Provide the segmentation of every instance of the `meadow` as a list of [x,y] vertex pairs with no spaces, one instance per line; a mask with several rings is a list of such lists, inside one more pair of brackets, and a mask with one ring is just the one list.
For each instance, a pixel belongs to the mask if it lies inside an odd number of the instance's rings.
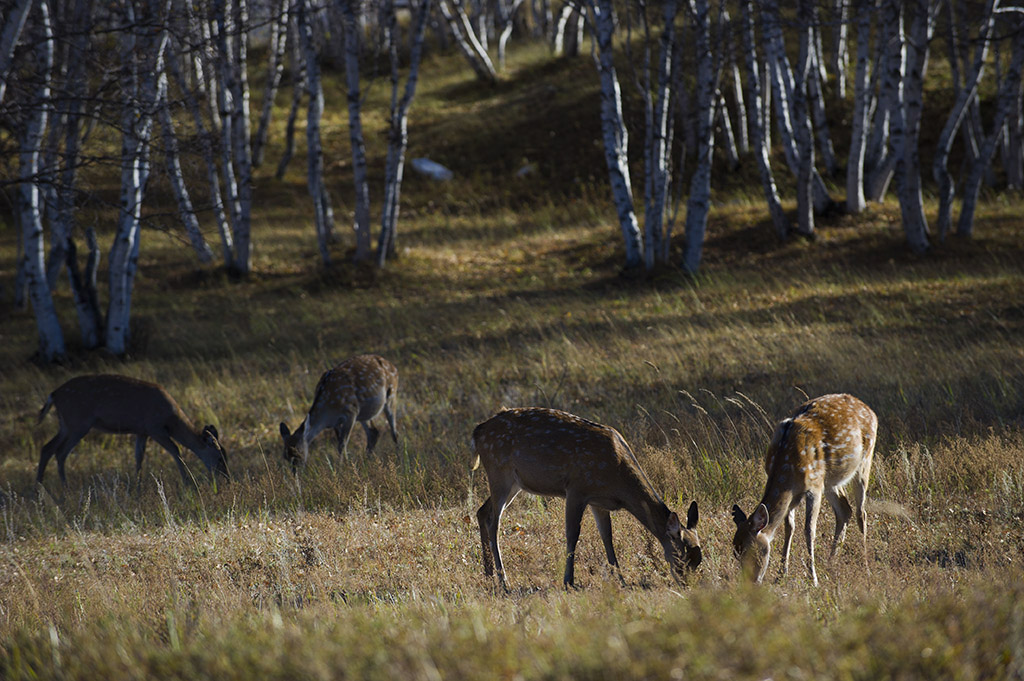
[[[906,250],[895,202],[820,223],[818,239],[776,242],[750,166],[717,181],[702,273],[691,279],[668,267],[644,277],[623,275],[621,246],[599,146],[597,78],[589,58],[551,62],[540,47],[520,53],[496,88],[476,87],[454,57],[430,57],[412,115],[410,157],[427,156],[452,167],[457,179],[441,185],[409,173],[404,189],[397,258],[382,271],[349,265],[347,132],[341,87],[329,87],[325,139],[341,237],[332,270],[320,268],[300,157],[281,183],[261,168],[254,219],[255,275],[241,281],[196,264],[181,235],[165,227],[145,231],[135,296],[132,353],[126,361],[74,348],[73,309],[65,286],[56,295],[72,354],[60,367],[35,364],[32,313],[10,307],[16,235],[5,223],[0,241],[0,678],[441,679],[937,679],[1024,679],[1024,198],[992,192],[982,204],[973,241],[938,244],[924,257]],[[705,562],[684,587],[672,581],[658,544],[623,511],[612,518],[624,585],[608,571],[593,521],[586,517],[576,561],[577,591],[563,590],[564,502],[521,495],[505,514],[501,538],[511,593],[482,575],[475,511],[488,494],[484,475],[469,471],[471,429],[502,406],[557,407],[619,428],[670,507],[680,512],[697,499]],[[779,537],[766,585],[741,583],[731,548],[733,503],[749,510],[762,495],[764,450],[775,424],[806,398],[832,392],[852,392],[877,411],[880,435],[869,489],[867,570],[855,526],[834,561],[826,560],[833,513],[824,508],[818,530],[818,588],[807,581],[803,535],[797,532],[790,574],[778,576]],[[214,423],[227,449],[233,482],[213,487],[188,453],[199,489],[184,488],[170,457],[151,442],[140,482],[134,480],[130,438],[91,434],[68,459],[69,487],[62,491],[52,463],[42,491],[33,484],[39,449],[57,430],[53,415],[36,425],[46,394],[74,374],[121,372],[163,384],[197,424]],[[316,441],[308,468],[295,477],[281,457],[279,422],[299,423],[322,371],[360,351],[381,353],[399,368],[398,446],[384,436],[370,457],[356,428],[344,463],[327,435]],[[381,146],[386,87],[380,83],[368,96],[367,123],[373,145]],[[110,217],[99,204],[87,214],[102,226]],[[537,164],[535,174],[514,176],[524,163]]]

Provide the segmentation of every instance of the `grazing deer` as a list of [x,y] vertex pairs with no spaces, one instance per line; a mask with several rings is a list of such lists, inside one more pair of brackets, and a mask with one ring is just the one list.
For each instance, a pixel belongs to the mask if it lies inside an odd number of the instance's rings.
[[49,395],[38,416],[40,424],[52,405],[59,420],[59,432],[42,447],[36,481],[41,484],[49,459],[56,455],[59,477],[66,487],[65,462],[70,452],[90,430],[119,434],[135,434],[135,439],[136,476],[140,473],[147,439],[152,438],[172,455],[182,477],[186,483],[192,480],[182,460],[176,441],[193,451],[212,474],[217,473],[228,479],[225,450],[220,443],[217,431],[211,424],[198,431],[171,396],[159,385],[120,375],[85,375],[68,380]]
[[292,464],[294,470],[307,462],[310,442],[324,429],[332,427],[337,437],[337,449],[342,461],[347,457],[347,444],[354,424],[357,420],[365,430],[367,442],[367,453],[372,452],[381,432],[371,422],[383,409],[394,441],[398,441],[395,419],[398,379],[397,369],[380,355],[368,354],[352,357],[323,374],[316,386],[314,400],[304,421],[291,433],[285,423],[280,423],[280,431],[284,444],[284,458]]
[[615,429],[557,410],[542,408],[503,409],[474,429],[472,440],[475,451],[471,469],[476,470],[482,462],[487,475],[491,494],[477,512],[481,537],[485,575],[491,576],[496,568],[502,587],[508,590],[498,543],[498,530],[501,514],[522,489],[537,495],[565,497],[567,556],[563,582],[566,587],[573,586],[575,550],[585,509],[589,506],[603,542],[609,564],[617,569],[618,565],[612,542],[610,511],[624,508],[641,522],[661,543],[675,579],[680,582],[686,569],[695,570],[703,558],[697,534],[698,510],[695,500],[689,508],[686,528],[682,526],[676,513],[670,511],[654,491],[625,440]]
[[845,535],[846,527],[853,511],[843,487],[852,482],[858,522],[863,537],[865,565],[867,560],[865,500],[876,437],[877,416],[866,404],[849,394],[829,394],[809,401],[800,406],[792,416],[778,424],[766,453],[765,468],[768,478],[761,502],[749,519],[736,504],[731,511],[737,528],[733,542],[742,572],[759,584],[763,579],[769,562],[771,542],[781,523],[786,522],[782,553],[783,573],[787,572],[797,506],[806,498],[806,520],[805,535],[808,547],[810,579],[817,586],[814,547],[817,521],[823,496],[828,500],[836,516],[835,532],[831,555],[834,556]]

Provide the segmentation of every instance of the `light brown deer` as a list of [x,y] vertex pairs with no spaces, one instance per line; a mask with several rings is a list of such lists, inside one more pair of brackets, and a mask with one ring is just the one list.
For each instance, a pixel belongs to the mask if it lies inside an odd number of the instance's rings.
[[304,421],[291,433],[285,423],[280,423],[280,431],[284,444],[284,458],[292,464],[294,470],[307,463],[310,442],[325,429],[332,428],[337,436],[337,450],[342,461],[347,457],[347,445],[353,426],[357,421],[363,426],[366,436],[368,453],[373,451],[381,432],[371,422],[383,411],[386,417],[394,443],[398,442],[395,418],[398,382],[398,371],[389,361],[378,355],[367,354],[352,357],[323,374],[316,387],[312,405]]
[[867,560],[865,501],[877,431],[877,416],[865,403],[848,394],[829,394],[809,401],[800,406],[792,416],[778,424],[766,453],[765,468],[768,478],[761,502],[749,518],[735,504],[732,513],[737,529],[733,540],[734,548],[744,574],[759,583],[764,579],[769,562],[771,541],[784,520],[785,532],[782,552],[783,572],[787,572],[796,511],[801,501],[806,501],[806,519],[805,536],[808,548],[810,580],[817,586],[814,547],[817,521],[823,497],[828,500],[836,516],[835,533],[831,553],[833,557],[844,538],[847,525],[853,510],[844,490],[848,483],[852,485],[858,523],[862,533],[865,565]]
[[565,513],[567,556],[563,581],[566,587],[574,585],[574,557],[584,512],[589,505],[601,536],[609,564],[617,570],[618,565],[612,542],[610,510],[626,509],[661,543],[674,578],[681,581],[687,570],[695,570],[701,562],[702,554],[696,530],[698,510],[695,500],[689,508],[686,527],[654,492],[627,443],[615,429],[561,411],[544,408],[504,409],[476,427],[472,439],[475,454],[471,465],[474,471],[482,463],[487,474],[491,495],[477,512],[481,537],[485,575],[491,576],[496,568],[502,588],[508,589],[498,543],[498,531],[501,514],[521,490],[539,495],[563,497],[566,501]]
[[209,425],[198,431],[167,391],[159,385],[120,375],[85,375],[68,380],[49,395],[39,414],[39,423],[53,406],[60,423],[58,433],[42,447],[36,481],[41,484],[48,461],[56,455],[59,478],[66,487],[65,461],[78,442],[91,430],[119,434],[135,434],[136,476],[140,473],[147,439],[151,438],[171,453],[184,482],[193,481],[182,460],[176,441],[194,452],[210,472],[229,478],[225,451],[214,426]]

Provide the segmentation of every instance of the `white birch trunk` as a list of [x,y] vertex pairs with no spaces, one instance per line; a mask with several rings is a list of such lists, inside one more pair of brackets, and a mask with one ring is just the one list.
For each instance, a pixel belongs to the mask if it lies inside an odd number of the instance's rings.
[[157,107],[163,140],[165,155],[166,170],[178,207],[179,215],[189,240],[201,263],[207,264],[213,260],[213,254],[203,235],[187,186],[180,163],[178,143],[168,101],[166,71],[158,74],[158,94]]
[[763,105],[761,95],[761,79],[755,45],[754,27],[752,15],[753,0],[745,0],[741,4],[741,35],[743,43],[747,73],[748,91],[747,98],[750,104],[752,126],[750,126],[752,149],[757,163],[763,191],[775,231],[781,240],[788,238],[790,223],[781,205],[771,165],[766,132],[769,127],[767,108]]
[[[139,251],[141,208],[149,173],[148,152],[157,97],[157,78],[163,67],[164,51],[168,37],[166,31],[162,31],[156,40],[140,39],[134,32],[142,28],[137,24],[125,32],[124,62],[128,65],[128,89],[124,106],[123,127],[121,198],[117,231],[109,258],[109,296],[105,338],[106,348],[114,355],[124,355],[128,350],[130,339],[131,299]],[[129,22],[135,25],[135,18],[129,15]]]
[[[275,177],[279,180],[283,178],[288,165],[293,157],[295,146],[294,136],[297,117],[305,87],[305,63],[298,45],[297,35],[293,34],[291,39],[292,47],[291,61],[292,91],[292,97],[289,115],[286,122],[285,137],[285,147],[278,165]],[[292,22],[291,31],[295,30],[294,22]]]
[[814,215],[812,177],[815,157],[811,121],[807,111],[808,105],[809,81],[817,78],[814,68],[814,53],[811,0],[800,0],[797,18],[797,29],[799,33],[799,58],[794,86],[793,107],[795,140],[799,153],[797,179],[797,232],[805,236],[814,235]]
[[851,123],[851,140],[847,166],[847,212],[853,214],[861,212],[866,208],[864,189],[864,170],[870,94],[868,72],[870,48],[871,18],[873,11],[873,0],[856,0],[854,7],[857,29],[857,57],[854,87],[854,99]]
[[1024,190],[1024,97],[1022,92],[1018,92],[1016,101],[1009,114],[1007,134],[1008,138],[1008,157],[1003,160],[1007,181],[1007,188],[1016,191]]
[[978,160],[972,165],[965,186],[961,210],[957,223],[957,235],[969,239],[973,234],[974,216],[979,192],[985,174],[993,159],[997,143],[1004,123],[1014,107],[1020,91],[1022,80],[1022,68],[1024,68],[1024,39],[1019,38],[1024,32],[1024,18],[1020,18],[1013,27],[1009,27],[1008,34],[1017,36],[1013,43],[1013,51],[1010,65],[999,86],[996,104],[996,110],[991,134],[987,136],[981,146]]
[[[800,121],[794,120],[792,99],[794,86],[792,70],[786,57],[784,41],[779,18],[779,8],[776,0],[765,0],[761,5],[766,67],[772,86],[772,98],[775,104],[776,126],[789,168],[799,177],[800,153],[796,140],[796,127],[800,125],[809,125],[809,121]],[[833,202],[822,179],[816,169],[812,168],[812,187],[815,213],[822,214],[832,208]],[[804,117],[808,117],[805,106]]]
[[310,21],[310,11],[306,4],[306,0],[296,0],[299,42],[306,61],[306,88],[309,101],[307,120],[307,151],[308,165],[307,186],[314,205],[315,226],[320,253],[324,265],[329,266],[331,262],[329,248],[329,231],[327,223],[327,210],[323,174],[323,153],[320,134],[320,121],[322,116],[324,101],[317,54],[313,39]]
[[[170,70],[181,90],[187,107],[192,115],[201,152],[207,172],[207,182],[210,192],[210,200],[221,242],[222,262],[229,270],[233,262],[233,239],[221,192],[219,171],[217,166],[212,138],[215,133],[207,128],[194,91],[187,86],[177,59],[171,53],[168,63]],[[217,117],[211,117],[211,121],[215,121]]]
[[552,44],[552,51],[555,57],[563,56],[564,52],[565,36],[566,31],[570,18],[573,14],[575,9],[574,3],[570,0],[566,0],[563,4],[558,14],[553,31]]
[[37,101],[26,122],[20,157],[20,220],[24,251],[24,273],[39,336],[39,357],[46,362],[51,362],[65,355],[64,339],[46,276],[44,235],[41,212],[41,194],[38,181],[40,155],[51,106],[51,82],[54,59],[54,43],[47,0],[41,0],[39,6],[43,38],[36,47],[36,72],[40,82]]
[[503,72],[506,67],[506,60],[507,44],[512,35],[514,27],[516,15],[524,0],[513,0],[511,6],[506,10],[502,0],[498,0],[499,7],[502,11],[502,28],[500,33],[498,43],[498,57],[499,67]]
[[598,51],[597,57],[601,86],[601,115],[605,154],[613,197],[625,245],[627,268],[638,267],[642,262],[642,238],[635,213],[627,158],[628,146],[628,135],[623,118],[620,88],[614,64],[613,46],[614,20],[611,0],[590,0],[591,7],[595,22]]
[[849,9],[848,0],[833,0],[832,7],[833,24],[834,28],[831,55],[831,70],[836,76],[837,95],[840,100],[846,100],[846,70],[849,57],[848,41]]
[[250,273],[252,266],[251,220],[252,204],[252,178],[251,135],[247,56],[248,48],[248,0],[235,0],[236,53],[232,66],[232,102],[234,106],[232,113],[233,153],[237,178],[239,214],[232,222],[235,251],[234,271],[243,274]]
[[456,2],[454,12],[447,0],[440,0],[439,5],[442,14],[449,26],[457,45],[480,80],[494,83],[497,79],[495,68],[460,3]]
[[353,177],[355,194],[354,229],[356,244],[354,260],[359,263],[370,256],[371,244],[369,186],[364,138],[361,120],[361,103],[359,61],[360,51],[358,19],[353,6],[354,0],[338,0],[344,23],[344,52],[350,139],[353,161]]
[[923,80],[922,69],[925,63],[928,46],[929,0],[915,0],[912,4],[914,8],[914,15],[906,48],[904,52],[906,64],[903,93],[902,140],[896,140],[894,135],[894,145],[902,142],[902,154],[896,154],[896,178],[904,230],[910,248],[917,253],[924,253],[929,246],[927,221],[924,212],[919,165],[919,132],[923,104],[922,100]]
[[[954,81],[958,89],[957,97],[938,139],[933,160],[933,176],[936,182],[939,203],[937,219],[937,230],[940,240],[944,240],[949,231],[952,221],[952,206],[955,194],[955,184],[948,168],[948,160],[957,133],[965,119],[971,103],[977,96],[977,90],[982,78],[989,47],[989,38],[992,27],[993,12],[998,4],[998,0],[987,0],[976,42],[975,57],[972,66],[964,65],[964,81],[961,86],[958,78]],[[950,39],[951,62],[956,62],[955,32],[951,30]],[[946,5],[950,7],[950,26],[955,25],[951,4]]]
[[[418,12],[410,40],[410,64],[402,99],[397,100],[399,82],[397,56],[397,45],[392,44],[392,97],[391,124],[388,139],[388,151],[386,165],[384,204],[382,211],[382,228],[378,244],[377,265],[383,267],[388,256],[393,254],[397,247],[397,224],[399,212],[401,183],[403,178],[405,156],[408,140],[407,119],[417,85],[425,31],[431,0],[419,0]],[[389,6],[389,20],[395,22],[395,12],[390,0],[386,0]]]
[[714,130],[713,123],[716,89],[710,42],[710,20],[707,0],[689,0],[689,7],[694,26],[696,57],[696,129],[698,145],[696,163],[690,186],[685,227],[686,242],[684,247],[683,270],[693,275],[699,270],[710,207],[711,173],[714,144]]
[[4,17],[0,25],[0,105],[3,101],[15,49],[32,6],[34,0],[16,0],[16,1],[8,16]]
[[267,82],[263,95],[262,107],[256,133],[252,143],[253,167],[259,167],[263,163],[269,128],[273,107],[284,69],[284,61],[287,45],[289,14],[289,0],[276,0],[271,5],[272,16],[270,24],[270,36],[268,48],[268,73]]
[[664,232],[665,207],[671,181],[670,156],[672,132],[669,113],[671,96],[673,54],[675,42],[675,22],[678,11],[678,0],[664,0],[664,27],[661,39],[661,49],[658,64],[657,98],[649,123],[651,127],[651,142],[649,146],[647,166],[649,190],[646,194],[645,219],[645,265],[648,271],[653,269],[656,259],[666,260],[669,250],[668,238]]
[[818,77],[819,70],[817,66],[824,63],[822,54],[816,50],[812,53],[811,78],[806,82],[808,102],[813,113],[813,124],[823,165],[828,176],[833,178],[837,175],[838,164],[834,153],[825,106],[825,98],[822,86],[823,79]]

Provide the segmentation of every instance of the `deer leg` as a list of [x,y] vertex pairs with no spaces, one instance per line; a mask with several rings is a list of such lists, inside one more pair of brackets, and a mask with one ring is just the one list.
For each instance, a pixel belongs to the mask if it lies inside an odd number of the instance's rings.
[[135,446],[136,478],[137,478],[141,475],[141,471],[147,439],[147,436],[143,434],[139,434],[136,438]]
[[372,420],[360,422],[366,434],[367,448],[366,450],[368,454],[372,452],[377,443],[381,431],[373,424]]
[[565,524],[567,550],[566,563],[563,581],[564,587],[574,587],[574,556],[581,529],[582,517],[587,505],[580,500],[567,495],[566,501]]
[[809,568],[810,576],[814,586],[818,586],[818,579],[816,574],[814,546],[817,521],[820,510],[822,498],[822,492],[818,490],[807,491],[805,536],[807,543],[809,558]]
[[605,548],[607,560],[618,576],[621,583],[624,583],[614,550],[612,539],[612,530],[610,512],[605,509],[599,508],[591,505],[590,509]]
[[396,401],[397,399],[395,393],[391,393],[388,397],[383,408],[393,441],[394,441],[397,446],[398,438],[396,424]]
[[866,500],[867,476],[857,474],[852,480],[854,499],[856,506],[857,519],[862,535],[863,551],[865,568],[868,569],[868,556],[866,539],[867,517],[865,508]]
[[795,526],[796,506],[792,506],[786,516],[784,522],[784,540],[782,550],[782,575],[788,574],[791,547]]
[[67,434],[59,447],[55,448],[54,452],[57,462],[58,472],[62,485],[66,487],[65,463],[68,456],[73,449],[89,430]]
[[836,555],[839,545],[841,545],[844,539],[848,522],[853,512],[851,505],[844,492],[840,489],[832,489],[825,492],[826,497],[833,509],[836,519],[834,539],[830,555],[830,559]]
[[190,483],[194,486],[198,487],[197,483],[190,474],[181,457],[180,451],[178,447],[168,434],[161,434],[152,436],[155,442],[167,450],[172,456],[178,469],[183,481],[186,485]]
[[507,585],[501,557],[498,539],[498,533],[501,516],[503,512],[519,492],[520,488],[517,484],[513,483],[508,488],[496,490],[492,488],[491,502],[492,506],[488,524],[488,538],[495,568],[502,586],[505,591],[509,590]]
[[46,466],[55,453],[65,444],[68,438],[68,434],[62,426],[57,434],[42,447],[37,473],[37,484],[42,482]]
[[488,497],[486,501],[482,504],[477,513],[478,523],[481,537],[484,574],[489,577],[493,575],[494,569],[493,558],[490,546],[489,533],[489,528],[493,511],[493,504],[492,497]]
[[337,437],[337,448],[340,459],[343,462],[347,460],[347,444],[352,431],[354,418],[350,415],[344,415],[334,428],[334,431]]

